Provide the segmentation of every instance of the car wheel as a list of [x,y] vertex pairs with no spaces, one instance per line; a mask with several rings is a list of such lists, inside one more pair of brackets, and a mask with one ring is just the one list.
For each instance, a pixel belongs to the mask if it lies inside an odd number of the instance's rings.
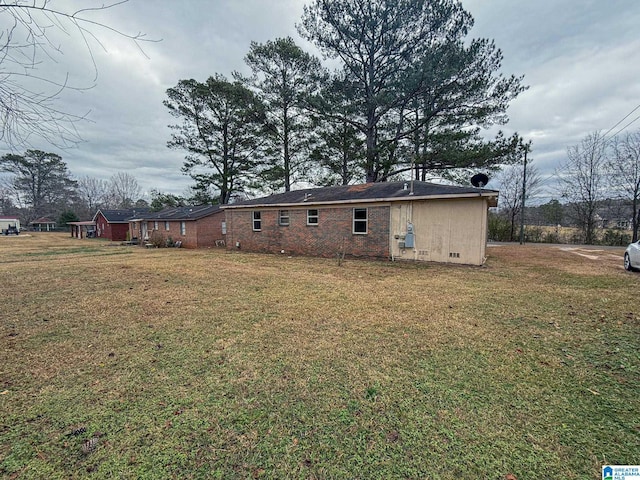
[[630,258],[628,253],[625,253],[624,258],[624,268],[628,271],[634,271],[634,269],[631,264]]

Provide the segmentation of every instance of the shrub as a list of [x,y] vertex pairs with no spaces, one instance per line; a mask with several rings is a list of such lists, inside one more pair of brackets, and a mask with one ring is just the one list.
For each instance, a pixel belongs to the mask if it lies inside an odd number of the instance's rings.
[[560,241],[560,237],[559,233],[551,232],[546,232],[544,235],[543,239],[543,243],[561,243]]
[[631,235],[622,230],[616,229],[607,229],[604,233],[600,242],[602,245],[613,246],[625,246],[631,243]]
[[525,229],[525,238],[527,242],[540,243],[543,241],[543,230],[539,227],[535,227],[527,226]]
[[504,218],[490,212],[488,219],[488,236],[491,241],[510,241],[511,227],[510,222]]
[[154,247],[159,248],[164,246],[165,242],[164,238],[160,232],[154,230],[151,234],[149,239],[149,243],[151,243]]

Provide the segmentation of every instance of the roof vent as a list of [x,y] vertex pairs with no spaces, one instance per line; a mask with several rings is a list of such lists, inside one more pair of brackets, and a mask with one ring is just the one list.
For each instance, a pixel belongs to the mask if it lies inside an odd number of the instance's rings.
[[403,186],[403,190],[407,190],[408,188],[408,183],[406,182],[404,182]]
[[304,200],[302,201],[307,201],[312,195],[311,193],[305,193],[304,196]]

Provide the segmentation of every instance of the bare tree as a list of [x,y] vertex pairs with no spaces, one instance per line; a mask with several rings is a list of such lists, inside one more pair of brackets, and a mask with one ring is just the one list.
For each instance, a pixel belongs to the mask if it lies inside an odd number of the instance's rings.
[[88,212],[93,212],[102,206],[107,202],[111,185],[110,182],[92,177],[86,176],[79,179],[77,190],[81,201]]
[[[92,18],[90,14],[107,10],[129,1],[121,0],[105,4],[95,0],[83,2],[83,8],[74,10],[65,3],[53,5],[49,0],[14,0],[10,2],[0,0],[0,18],[4,27],[0,27],[0,141],[4,141],[12,150],[31,146],[31,137],[38,137],[60,148],[76,144],[80,139],[76,126],[78,122],[86,118],[87,113],[74,113],[62,110],[57,101],[60,94],[66,90],[85,90],[94,87],[98,72],[93,52],[95,46],[105,49],[96,32],[112,33],[131,40],[141,51],[140,42],[149,40],[141,33],[131,35]],[[57,71],[64,72],[65,57],[59,36],[65,36],[67,44],[80,43],[84,48],[93,73],[93,80],[87,85],[77,85],[70,78],[69,72],[56,78],[42,70],[48,64],[55,63]]]
[[640,221],[640,130],[633,133],[627,133],[624,138],[620,139],[616,137],[611,146],[612,154],[608,162],[608,167],[611,174],[610,179],[611,185],[614,191],[618,193],[632,208],[632,220],[633,242],[638,241],[638,232]]
[[[499,185],[500,194],[499,198],[500,206],[500,213],[508,218],[510,225],[510,241],[516,240],[516,226],[522,213],[522,189],[524,182],[524,169],[522,165],[514,165],[505,167],[496,178]],[[525,201],[535,196],[539,193],[541,184],[541,179],[535,166],[529,161],[527,168],[527,175],[525,195]]]
[[111,176],[109,192],[115,207],[118,208],[132,208],[140,196],[141,194],[141,189],[135,177],[125,172],[119,172]]
[[562,196],[570,202],[569,209],[574,220],[582,231],[583,239],[586,244],[592,244],[596,241],[597,208],[600,201],[604,199],[605,191],[606,144],[600,132],[594,132],[583,139],[578,145],[568,148],[566,161],[562,164],[558,171]]

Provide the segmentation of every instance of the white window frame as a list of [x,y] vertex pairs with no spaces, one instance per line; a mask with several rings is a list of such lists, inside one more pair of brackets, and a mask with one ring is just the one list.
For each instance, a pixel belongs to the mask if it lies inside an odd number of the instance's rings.
[[165,231],[169,231],[170,229],[170,223],[169,221],[165,221],[164,224],[165,227]]
[[[356,235],[364,235],[368,234],[368,208],[353,208],[352,217],[352,233]],[[364,223],[365,231],[356,231],[356,223],[360,224]],[[364,219],[360,218],[356,218],[356,211],[364,211],[365,215]]]
[[252,230],[255,231],[261,231],[261,221],[262,223],[261,216],[261,211],[252,211]]
[[[317,209],[308,209],[307,212],[307,225],[310,226],[317,226],[319,223],[319,210]],[[315,215],[314,215],[309,212],[315,212]],[[316,219],[313,222],[312,219]]]
[[157,230],[159,229],[158,222],[159,221],[154,221],[154,230],[158,231]]
[[290,224],[290,215],[289,210],[279,210],[278,217],[278,224],[281,226],[289,226]]
[[187,235],[186,234],[186,223],[185,221],[181,221],[180,226],[180,234],[183,236]]

